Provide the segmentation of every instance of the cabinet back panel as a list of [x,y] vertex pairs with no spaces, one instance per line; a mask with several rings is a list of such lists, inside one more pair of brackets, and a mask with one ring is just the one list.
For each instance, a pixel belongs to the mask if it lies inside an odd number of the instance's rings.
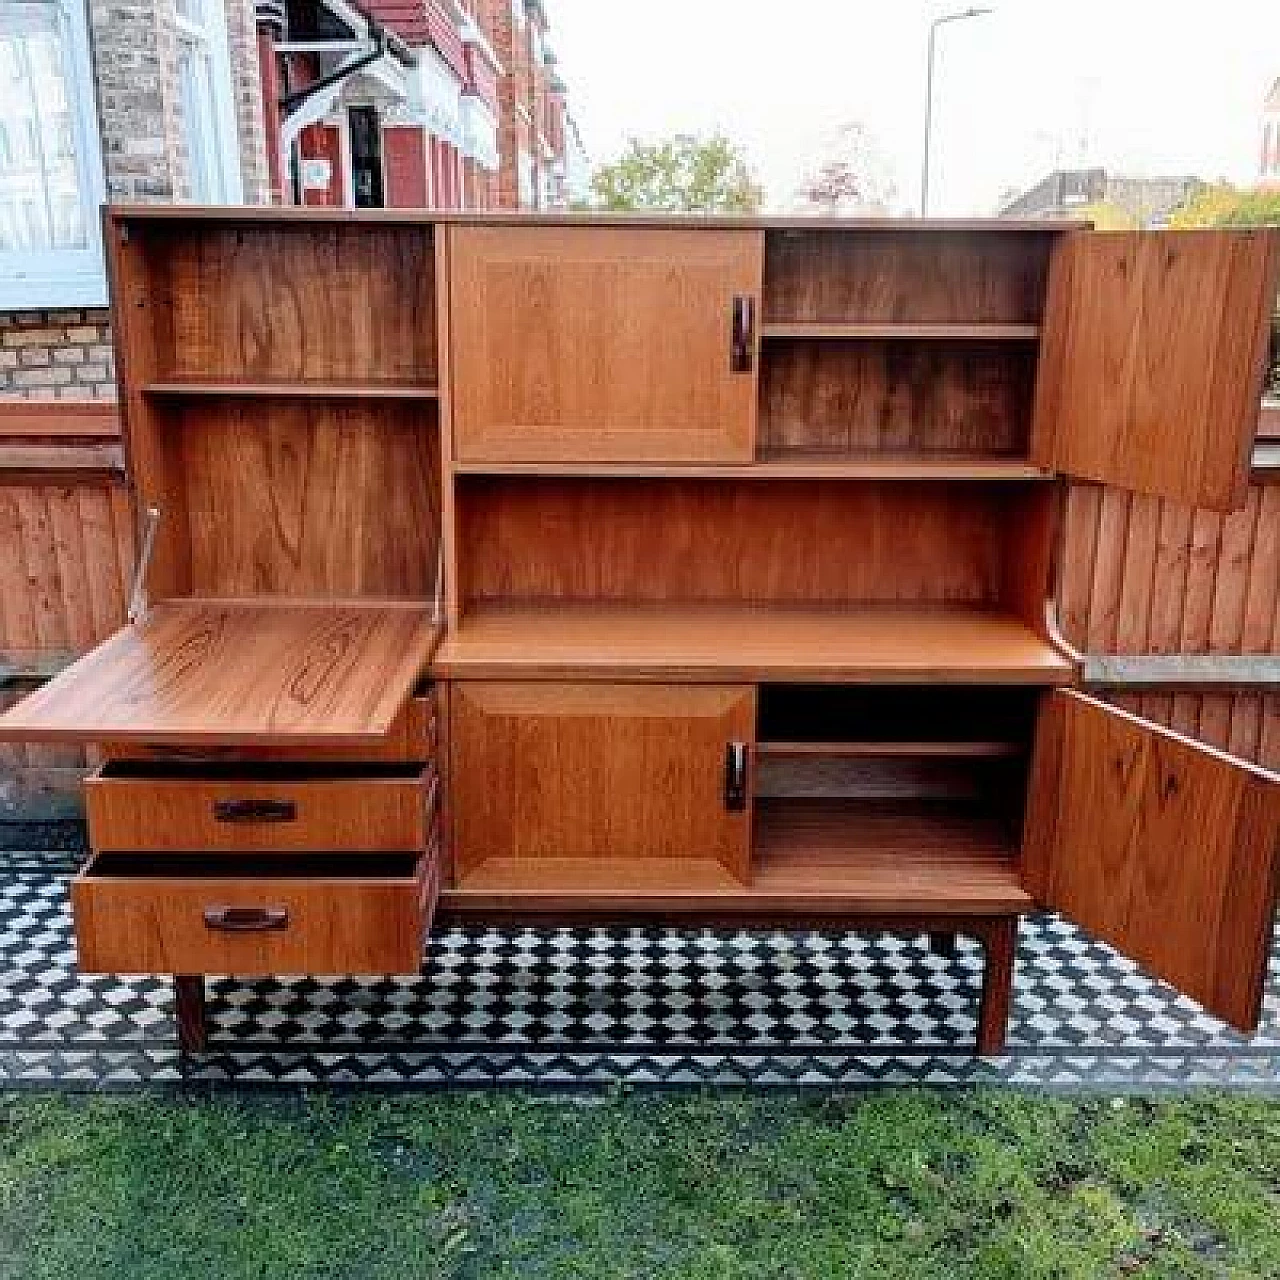
[[434,256],[431,228],[309,225],[295,227],[192,225],[144,233],[155,238],[148,248],[159,376],[213,379],[403,381],[430,385],[436,382]]
[[1053,234],[933,231],[847,232],[788,230],[770,232],[766,237],[763,311],[765,322],[1036,323],[1041,319]]
[[765,344],[761,375],[760,451],[767,455],[802,453],[940,452],[1026,454],[1036,368],[1036,348],[1030,343],[790,340]]
[[176,479],[186,497],[186,529],[160,528],[162,538],[185,538],[189,594],[212,596],[258,595],[429,598],[434,590],[439,522],[439,456],[434,404],[283,399],[262,403],[218,399],[177,408],[165,424]]
[[710,602],[995,604],[1000,598],[1008,525],[1019,517],[1026,499],[1025,486],[857,481],[550,479],[463,477],[456,496],[462,601],[675,601]]

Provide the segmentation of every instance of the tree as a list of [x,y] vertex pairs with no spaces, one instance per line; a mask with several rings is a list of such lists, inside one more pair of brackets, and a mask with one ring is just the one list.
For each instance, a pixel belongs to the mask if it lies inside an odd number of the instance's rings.
[[603,209],[753,213],[759,211],[764,193],[753,176],[741,150],[721,133],[705,138],[680,133],[668,139],[648,143],[632,138],[623,154],[615,163],[598,168],[592,178],[593,205]]
[[1171,216],[1170,227],[1179,228],[1280,225],[1280,191],[1254,190],[1240,190],[1225,182],[1219,182],[1205,188],[1192,201]]
[[897,194],[887,163],[871,136],[861,124],[855,122],[842,126],[824,148],[827,158],[802,183],[798,193],[799,202],[823,214],[886,214]]

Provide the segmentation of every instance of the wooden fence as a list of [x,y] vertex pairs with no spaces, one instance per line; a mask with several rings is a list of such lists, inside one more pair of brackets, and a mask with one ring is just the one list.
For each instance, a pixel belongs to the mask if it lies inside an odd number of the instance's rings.
[[[1152,719],[1280,771],[1280,406],[1266,406],[1261,417],[1248,502],[1241,511],[1226,515],[1095,485],[1073,484],[1067,502],[1064,567],[1059,602],[1063,631],[1078,649],[1101,660],[1087,664],[1085,676],[1104,686],[1113,699]],[[1134,661],[1106,661],[1108,655],[1136,655]]]
[[[41,678],[117,629],[124,619],[126,590],[133,559],[133,529],[120,444],[118,412],[111,403],[7,402],[0,406],[0,706],[9,705]],[[25,810],[36,797],[73,795],[86,763],[82,750],[58,746],[21,746],[0,741],[0,811],[21,801]]]

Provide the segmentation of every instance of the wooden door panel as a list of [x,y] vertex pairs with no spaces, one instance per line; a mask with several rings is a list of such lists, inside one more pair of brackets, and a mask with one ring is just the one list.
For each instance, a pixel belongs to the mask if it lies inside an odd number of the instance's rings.
[[730,360],[734,296],[752,298],[757,312],[764,251],[759,231],[578,227],[454,227],[449,230],[454,454],[461,461],[749,461],[754,451],[758,361],[752,348],[749,370],[735,371]]
[[745,879],[750,851],[750,785],[743,808],[732,812],[725,805],[726,748],[731,741],[750,744],[754,736],[754,689],[740,686],[677,686],[588,683],[463,681],[451,685],[450,740],[455,867],[461,875],[487,858],[716,859]]
[[1280,778],[1081,694],[1060,690],[1046,696],[1038,728],[1028,800],[1023,856],[1024,885],[1041,902],[1068,917],[1243,1031],[1255,1030],[1260,1014],[1280,872]]
[[1269,325],[1280,269],[1280,231],[1076,232],[1062,237],[1052,260],[1037,380],[1031,443],[1032,459],[1051,469],[1201,506],[1230,510],[1243,504],[1264,379]]

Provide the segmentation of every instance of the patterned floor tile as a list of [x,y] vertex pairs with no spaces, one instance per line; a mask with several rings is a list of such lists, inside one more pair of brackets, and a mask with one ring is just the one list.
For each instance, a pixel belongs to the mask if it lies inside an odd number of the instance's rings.
[[210,1052],[189,1058],[176,1051],[171,986],[165,979],[80,976],[75,966],[66,886],[82,850],[78,829],[15,831],[0,823],[0,1084],[94,1089],[203,1084],[392,1087],[494,1085],[561,1087],[714,1085],[788,1088],[1001,1082],[1020,1087],[1177,1088],[1205,1083],[1280,1091],[1280,944],[1274,955],[1264,1023],[1256,1038],[1241,1037],[1113,952],[1054,916],[1032,917],[1022,928],[1007,1056],[983,1060],[971,1055],[983,958],[978,944],[961,940],[952,958],[933,955],[924,938],[796,932],[678,932],[653,929],[451,929],[432,939],[420,978],[215,980],[209,984]]

